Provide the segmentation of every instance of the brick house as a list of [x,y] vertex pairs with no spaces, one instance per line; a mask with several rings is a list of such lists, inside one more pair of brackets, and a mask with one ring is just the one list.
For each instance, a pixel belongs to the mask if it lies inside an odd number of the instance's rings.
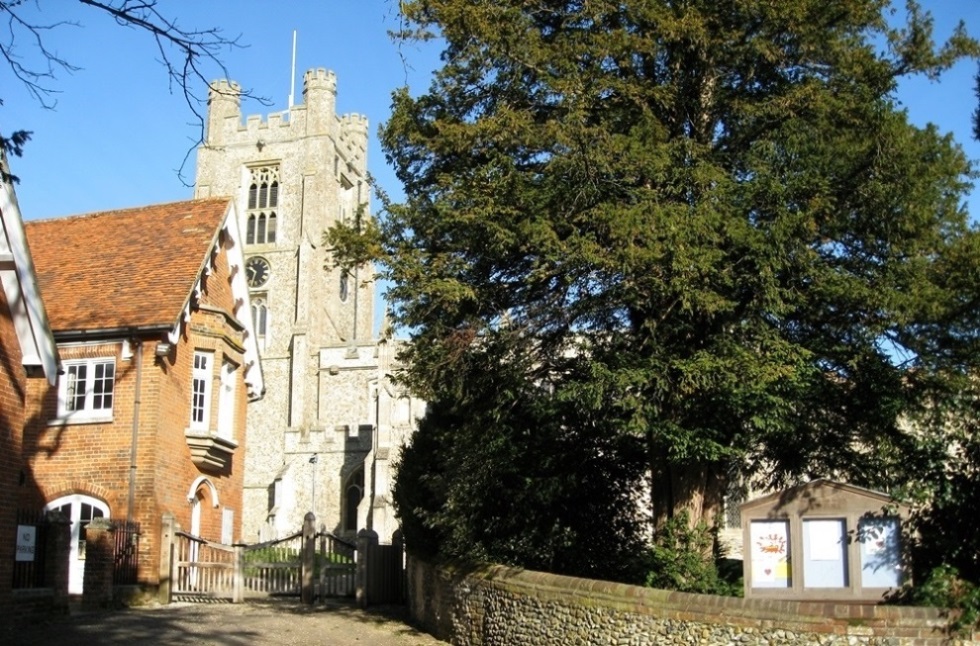
[[153,589],[160,581],[160,531],[162,514],[172,513],[181,527],[199,536],[230,543],[240,538],[246,410],[248,402],[261,398],[264,388],[256,345],[234,203],[226,198],[180,202],[27,223],[26,229],[62,366],[56,387],[29,388],[36,410],[35,423],[28,424],[23,445],[27,486],[19,506],[61,510],[72,522],[72,546],[69,564],[69,593],[83,591],[85,524],[97,517],[140,522],[138,581]]
[[[13,188],[9,182],[0,180],[0,318],[0,487],[4,493],[0,498],[0,617],[12,616],[12,574],[15,552],[17,496],[10,493],[23,490],[28,484],[20,460],[24,429],[28,421],[28,386],[30,382],[39,382],[46,386],[55,385],[57,376],[57,352],[37,285],[37,280]],[[0,169],[7,171],[6,162],[0,150]]]

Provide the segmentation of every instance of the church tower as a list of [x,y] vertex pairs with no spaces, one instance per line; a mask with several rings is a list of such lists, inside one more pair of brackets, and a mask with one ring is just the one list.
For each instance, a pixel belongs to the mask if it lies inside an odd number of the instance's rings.
[[303,104],[267,116],[251,115],[242,122],[239,85],[223,80],[211,85],[205,139],[197,155],[196,197],[232,196],[237,201],[253,310],[266,384],[266,396],[249,410],[242,539],[266,540],[298,530],[306,512],[312,510],[328,531],[347,535],[369,526],[381,535],[394,528],[387,497],[389,448],[400,433],[393,430],[411,425],[413,415],[387,381],[389,352],[373,335],[375,293],[372,267],[362,267],[349,273],[331,267],[322,234],[336,222],[370,218],[367,173],[368,124],[365,116],[336,114],[336,78],[333,73],[319,68],[304,74]]

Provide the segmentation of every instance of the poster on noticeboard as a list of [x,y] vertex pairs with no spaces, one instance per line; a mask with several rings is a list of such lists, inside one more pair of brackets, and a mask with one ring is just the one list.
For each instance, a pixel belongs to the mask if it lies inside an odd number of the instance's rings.
[[751,555],[752,570],[751,575],[751,586],[759,588],[790,588],[791,579],[789,529],[787,521],[752,521],[750,527]]

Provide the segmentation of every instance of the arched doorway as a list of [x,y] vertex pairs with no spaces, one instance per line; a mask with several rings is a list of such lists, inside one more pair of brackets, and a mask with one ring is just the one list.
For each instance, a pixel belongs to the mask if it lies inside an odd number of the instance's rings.
[[69,556],[69,583],[68,588],[69,594],[82,594],[83,590],[86,536],[86,527],[94,518],[110,518],[109,509],[107,504],[97,499],[81,494],[73,494],[56,499],[45,506],[45,511],[51,511],[56,510],[61,512],[65,517],[71,521],[71,534]]
[[358,528],[358,510],[360,503],[364,496],[364,466],[359,466],[348,478],[344,493],[343,530],[350,532],[355,532]]

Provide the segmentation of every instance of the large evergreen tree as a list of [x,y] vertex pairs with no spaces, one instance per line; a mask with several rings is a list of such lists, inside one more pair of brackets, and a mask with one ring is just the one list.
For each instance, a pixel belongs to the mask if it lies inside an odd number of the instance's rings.
[[[416,441],[427,449],[407,452],[397,494],[409,542],[432,541],[452,552],[522,562],[522,556],[493,547],[523,530],[518,522],[490,539],[480,533],[486,510],[464,496],[513,497],[529,503],[561,442],[541,442],[532,400],[547,401],[550,435],[584,442],[582,473],[608,474],[600,459],[614,454],[596,438],[640,438],[650,479],[648,514],[655,526],[682,512],[711,523],[731,475],[750,475],[769,485],[823,475],[887,489],[907,480],[927,438],[941,432],[943,404],[961,401],[977,358],[980,249],[963,204],[972,167],[952,138],[911,124],[895,99],[896,83],[904,74],[936,75],[979,48],[960,28],[941,48],[933,43],[930,18],[910,2],[904,28],[888,27],[886,0],[404,0],[405,37],[439,36],[445,44],[442,67],[421,97],[398,91],[381,142],[407,193],[402,204],[388,204],[380,227],[359,234],[335,229],[328,238],[349,262],[371,254],[385,265],[397,321],[411,332],[407,379],[434,406]],[[541,506],[518,509],[530,518],[546,514],[557,537],[564,526],[581,541],[610,519],[574,508],[557,512],[542,495]],[[570,480],[566,495],[601,495]],[[534,452],[515,474],[509,455]],[[463,527],[464,542],[448,540]],[[480,487],[457,486],[478,477]]]

